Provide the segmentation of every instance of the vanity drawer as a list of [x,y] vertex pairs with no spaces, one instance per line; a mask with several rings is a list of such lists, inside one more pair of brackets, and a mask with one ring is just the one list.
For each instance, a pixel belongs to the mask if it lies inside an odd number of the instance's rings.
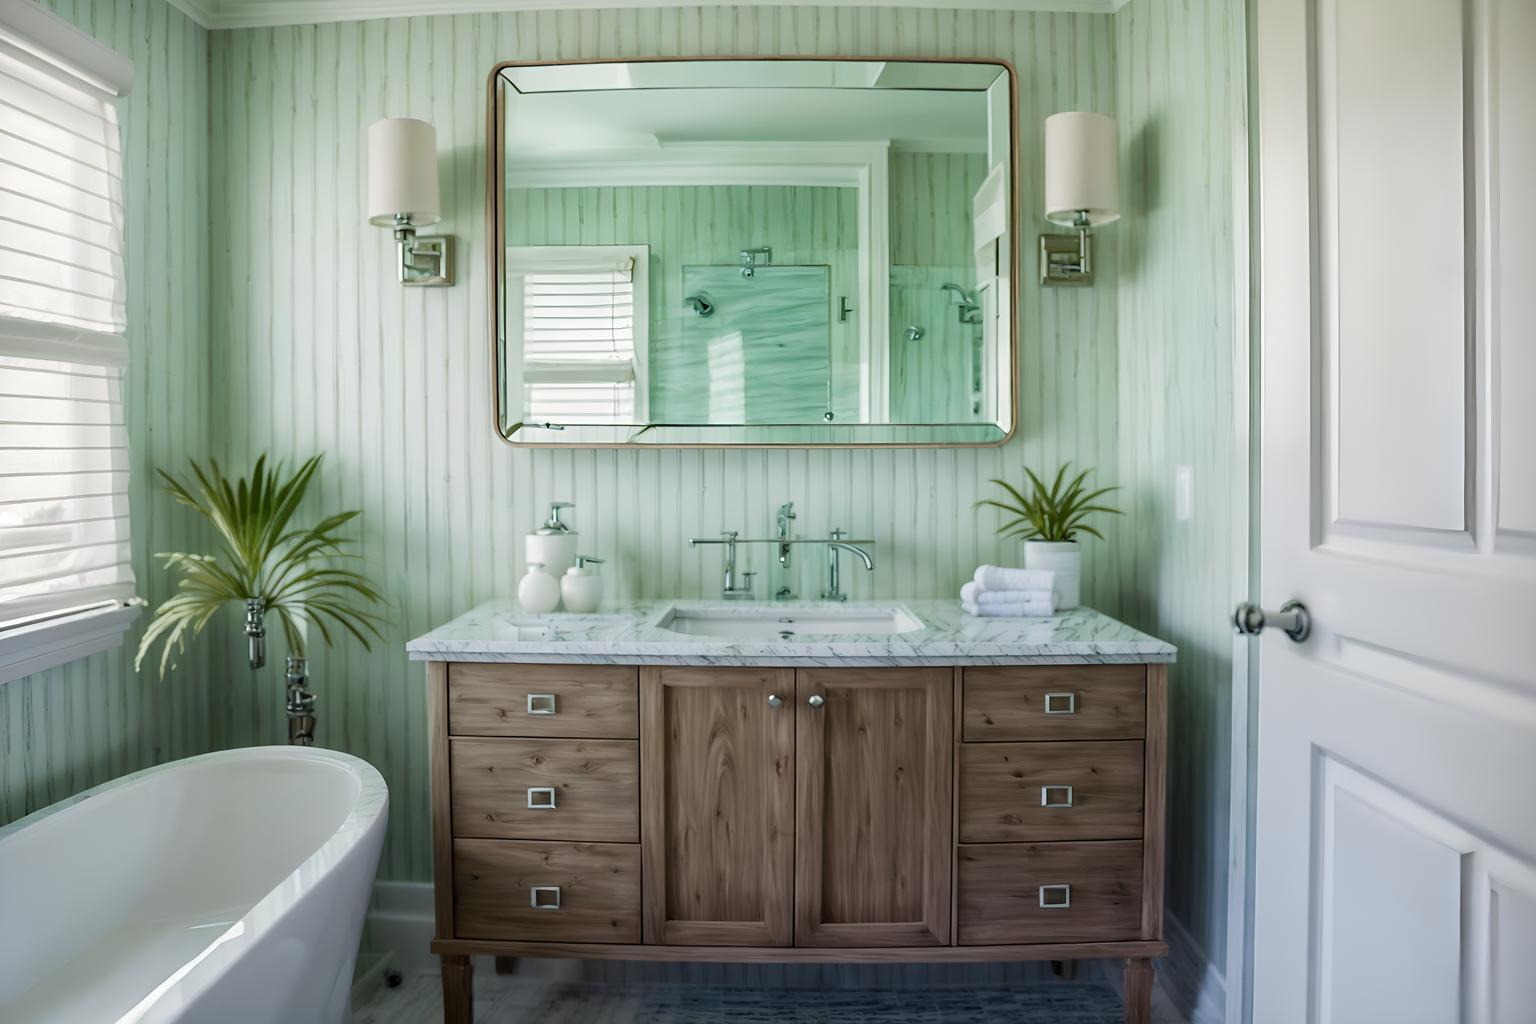
[[449,733],[454,735],[637,739],[638,735],[637,667],[576,665],[566,666],[513,665],[486,663],[452,663],[449,669],[448,700]]
[[969,668],[963,673],[962,740],[973,742],[1087,739],[1140,739],[1144,737],[1146,717],[1146,665],[1109,665],[1105,666],[1036,666]]
[[1143,780],[1144,744],[1140,741],[1072,741],[1054,742],[962,744],[960,751],[960,789],[959,834],[961,843],[979,843],[1141,838],[1143,826]]
[[639,775],[637,741],[458,737],[450,740],[452,830],[455,837],[638,843]]
[[958,847],[958,943],[962,945],[1117,941],[1138,939],[1141,913],[1141,872],[1142,844],[1138,840],[966,846]]
[[458,939],[640,943],[640,850],[639,845],[560,843],[475,839],[458,839],[453,842],[454,928]]

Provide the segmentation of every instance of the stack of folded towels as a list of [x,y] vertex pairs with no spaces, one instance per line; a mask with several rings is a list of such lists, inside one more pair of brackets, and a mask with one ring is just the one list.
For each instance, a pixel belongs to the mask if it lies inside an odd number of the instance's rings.
[[977,569],[973,579],[961,587],[961,601],[963,608],[972,616],[1050,616],[1055,612],[1054,572],[1050,570],[1035,570],[983,565]]

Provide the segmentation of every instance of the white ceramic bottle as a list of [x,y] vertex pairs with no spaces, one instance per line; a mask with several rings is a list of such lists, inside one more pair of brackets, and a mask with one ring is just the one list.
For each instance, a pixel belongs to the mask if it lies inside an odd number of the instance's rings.
[[557,576],[575,563],[579,535],[560,519],[562,511],[574,507],[572,502],[557,501],[551,503],[548,517],[538,530],[525,536],[525,562],[541,562],[549,572]]
[[553,612],[559,605],[561,597],[561,589],[559,581],[547,572],[544,564],[536,561],[529,561],[526,573],[519,582],[517,590],[519,603],[523,610],[535,614],[547,614]]
[[588,613],[596,611],[601,604],[603,582],[596,570],[587,567],[602,564],[603,559],[577,554],[575,565],[566,571],[560,582],[565,610],[574,613]]

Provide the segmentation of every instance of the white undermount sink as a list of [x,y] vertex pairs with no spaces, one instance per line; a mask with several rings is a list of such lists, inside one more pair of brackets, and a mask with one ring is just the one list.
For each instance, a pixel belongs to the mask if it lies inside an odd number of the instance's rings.
[[704,608],[676,605],[669,609],[656,624],[661,628],[682,634],[757,640],[790,640],[839,635],[894,635],[922,629],[923,622],[901,607],[850,607],[839,605],[770,608],[746,606],[739,608]]

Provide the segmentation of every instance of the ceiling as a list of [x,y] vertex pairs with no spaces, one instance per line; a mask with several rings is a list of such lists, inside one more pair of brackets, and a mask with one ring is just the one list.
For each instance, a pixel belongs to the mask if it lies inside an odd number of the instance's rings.
[[739,87],[718,88],[612,90],[517,95],[509,102],[506,141],[509,162],[572,154],[611,154],[617,150],[640,152],[681,144],[880,142],[908,151],[967,153],[987,152],[986,94],[971,91]]
[[[439,15],[567,9],[678,7],[680,0],[168,0],[206,28],[223,29]],[[762,6],[915,7],[939,9],[1113,13],[1128,0],[923,0],[730,0],[693,0],[692,6]]]

